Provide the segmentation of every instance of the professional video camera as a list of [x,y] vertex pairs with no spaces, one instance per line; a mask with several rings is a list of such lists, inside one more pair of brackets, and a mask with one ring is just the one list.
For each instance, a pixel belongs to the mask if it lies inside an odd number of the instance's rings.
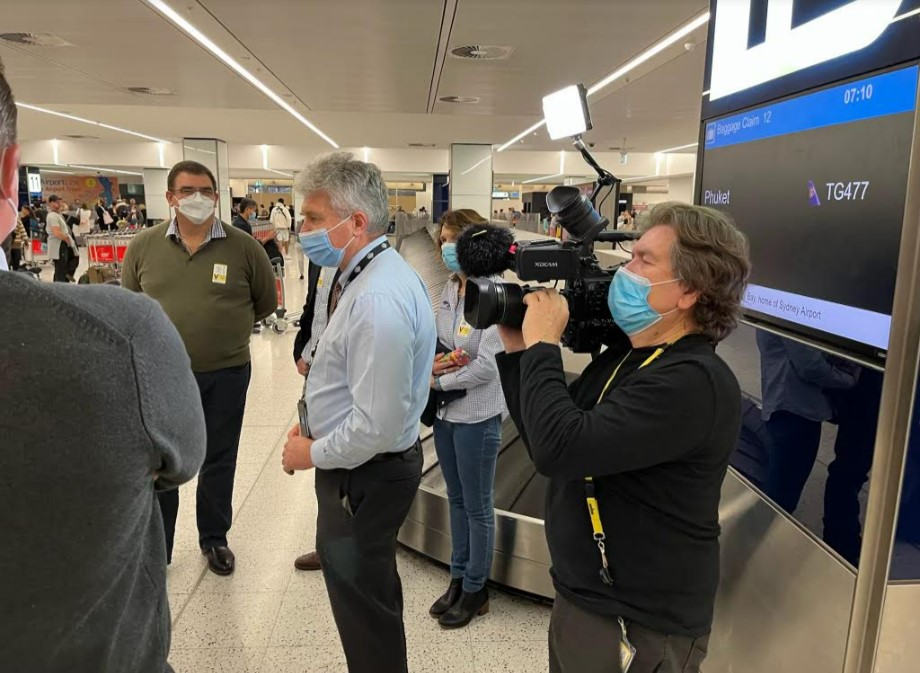
[[[559,292],[568,299],[570,318],[562,337],[562,344],[575,352],[595,352],[624,336],[613,321],[607,303],[608,290],[616,268],[602,269],[594,253],[594,242],[600,241],[617,243],[637,238],[633,232],[605,231],[610,221],[600,215],[594,205],[601,189],[606,186],[616,195],[620,180],[598,165],[581,139],[581,133],[591,128],[584,87],[577,85],[543,98],[547,127],[552,138],[575,135],[575,144],[587,162],[599,174],[592,195],[587,199],[576,186],[557,186],[547,195],[546,204],[556,223],[567,232],[566,240],[524,241],[513,244],[504,255],[492,255],[498,262],[488,275],[513,269],[520,280],[541,282],[564,281],[566,286]],[[525,308],[523,296],[539,288],[478,278],[467,282],[464,317],[471,326],[482,329],[495,324],[518,327],[523,323]],[[475,232],[465,232],[457,242],[457,252],[462,264],[471,247],[477,245]],[[564,94],[571,104],[569,112],[575,111],[575,126],[570,113],[561,126],[550,122],[558,119],[558,98]],[[579,111],[583,116],[581,123],[577,124]],[[489,245],[488,239],[478,245]]]

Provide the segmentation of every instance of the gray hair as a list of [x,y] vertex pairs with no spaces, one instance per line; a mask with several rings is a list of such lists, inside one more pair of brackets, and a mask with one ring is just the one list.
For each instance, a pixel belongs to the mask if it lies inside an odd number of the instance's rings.
[[388,188],[378,167],[373,164],[357,160],[351,152],[333,152],[318,157],[306,167],[295,182],[295,190],[305,197],[314,192],[324,191],[329,198],[333,209],[341,218],[346,218],[358,211],[365,213],[368,218],[368,232],[374,234],[382,234],[386,232],[389,220],[388,207]]
[[715,342],[719,342],[730,334],[737,325],[742,297],[751,269],[748,240],[728,215],[715,209],[676,202],[666,202],[655,206],[641,229],[642,233],[656,226],[670,226],[677,236],[671,251],[671,262],[674,273],[688,289],[699,293],[699,298],[693,310],[695,321],[701,332]]

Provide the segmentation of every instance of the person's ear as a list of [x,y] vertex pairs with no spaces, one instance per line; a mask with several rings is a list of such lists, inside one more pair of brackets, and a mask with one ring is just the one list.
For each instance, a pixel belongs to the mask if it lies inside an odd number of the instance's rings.
[[362,236],[368,230],[369,220],[367,214],[361,211],[356,211],[353,216],[353,220],[355,224],[354,233],[356,237]]
[[6,148],[2,156],[2,163],[0,163],[0,188],[3,198],[8,198],[13,200],[14,204],[18,204],[18,172],[20,156],[20,147],[17,143]]
[[677,308],[685,311],[694,307],[700,299],[700,292],[696,291],[692,291],[692,292],[684,290],[679,299],[678,298]]

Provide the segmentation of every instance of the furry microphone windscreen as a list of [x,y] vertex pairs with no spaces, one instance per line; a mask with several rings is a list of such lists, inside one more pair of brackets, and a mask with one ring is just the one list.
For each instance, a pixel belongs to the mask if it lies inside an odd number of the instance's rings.
[[459,263],[465,274],[469,277],[487,277],[499,274],[511,268],[512,260],[510,250],[514,244],[514,237],[510,229],[486,225],[471,225],[457,238],[456,249]]

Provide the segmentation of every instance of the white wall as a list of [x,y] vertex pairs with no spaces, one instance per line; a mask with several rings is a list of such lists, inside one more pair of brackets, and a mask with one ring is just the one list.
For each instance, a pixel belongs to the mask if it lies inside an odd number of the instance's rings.
[[669,180],[669,187],[668,196],[670,200],[686,203],[693,203],[693,190],[694,180],[693,176],[686,176],[688,177],[673,178]]

